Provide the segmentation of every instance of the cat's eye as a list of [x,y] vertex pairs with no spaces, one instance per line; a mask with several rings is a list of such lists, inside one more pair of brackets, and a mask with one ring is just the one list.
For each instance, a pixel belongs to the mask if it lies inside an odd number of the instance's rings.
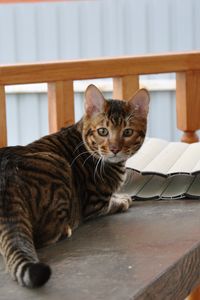
[[107,136],[108,134],[109,133],[107,128],[101,127],[103,128],[98,128],[98,130],[97,131],[100,136]]
[[126,128],[123,132],[123,136],[125,137],[129,137],[133,135],[133,129],[129,128]]

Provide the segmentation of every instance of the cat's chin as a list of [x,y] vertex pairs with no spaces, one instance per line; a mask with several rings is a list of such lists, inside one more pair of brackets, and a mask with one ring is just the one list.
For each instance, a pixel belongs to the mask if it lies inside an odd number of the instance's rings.
[[128,158],[129,157],[122,156],[112,155],[114,156],[109,156],[104,158],[104,159],[106,162],[115,163],[123,163],[123,162],[125,163]]

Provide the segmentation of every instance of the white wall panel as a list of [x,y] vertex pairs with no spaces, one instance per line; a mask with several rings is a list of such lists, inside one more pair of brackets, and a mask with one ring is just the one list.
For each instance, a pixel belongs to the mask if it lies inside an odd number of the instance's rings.
[[123,13],[124,33],[123,31],[124,39],[123,41],[124,45],[123,50],[124,50],[123,54],[131,55],[138,54],[142,54],[147,52],[149,39],[147,29],[148,31],[147,5],[146,0],[142,0],[137,2],[137,6],[134,1],[129,0],[127,5],[126,1],[124,2],[126,5],[124,5]]
[[15,48],[16,50],[16,40],[14,28],[15,28],[15,13],[14,7],[10,6],[2,5],[4,6],[0,6],[0,63],[13,63],[17,61]]
[[[194,49],[194,26],[193,9],[194,1],[188,0],[174,0],[176,1],[171,1],[171,29],[172,43],[171,47],[172,51],[190,50]],[[200,13],[199,11],[199,15],[200,17]]]
[[38,138],[39,134],[39,124],[40,126],[39,117],[39,100],[37,96],[38,95],[22,95],[18,96],[18,112],[19,118],[18,123],[19,121],[20,139],[20,144],[25,144],[29,142]]
[[43,3],[38,6],[40,7],[36,6],[36,16],[35,23],[37,34],[37,46],[38,60],[54,60],[58,59],[58,52],[59,54],[58,48],[59,44],[58,43],[58,28],[57,7],[55,6],[45,4],[47,3]]
[[20,143],[20,139],[19,134],[20,136],[19,119],[19,114],[18,110],[19,106],[18,100],[18,96],[14,95],[9,95],[8,94],[6,103],[7,111],[7,122],[8,140],[8,145],[16,145]]
[[80,13],[79,4],[78,2],[74,3],[73,2],[69,2],[67,8],[66,6],[65,10],[63,6],[59,6],[57,7],[58,29],[57,36],[58,34],[58,53],[59,59],[73,59],[80,58],[81,54],[81,49],[80,45],[81,41],[80,37],[81,33],[80,20]]
[[36,61],[37,59],[37,48],[38,38],[35,24],[36,18],[36,14],[35,9],[31,6],[23,7],[25,6],[20,5],[15,7],[15,11],[14,16],[15,23],[14,34],[13,39],[15,43],[13,50],[15,53],[16,60],[19,61],[23,62]]
[[99,57],[102,55],[102,51],[101,47],[102,43],[103,36],[102,38],[101,21],[101,17],[100,2],[98,1],[94,1],[94,2],[91,6],[91,2],[87,2],[80,6],[79,18],[80,18],[79,22],[81,30],[79,37],[80,41],[80,57],[82,58]]
[[200,49],[200,1],[198,0],[194,0],[193,3],[193,9],[192,13],[193,23],[192,31],[194,38],[194,45],[193,45],[195,49]]
[[42,60],[67,59],[83,57],[111,56],[115,55],[153,53],[173,51],[181,51],[193,49],[198,49],[200,37],[200,2],[197,0],[167,0],[163,1],[153,0],[97,0],[95,1],[76,1],[48,3],[0,5],[0,63],[15,61],[31,61]]
[[148,39],[147,37],[148,45],[148,51],[151,52],[155,52],[155,48],[157,53],[158,52],[169,52],[171,49],[171,40],[170,26],[171,26],[169,21],[170,19],[170,10],[169,1],[161,1],[153,0],[146,3],[146,4],[148,12],[147,15],[148,22],[148,26],[146,29],[148,33]]
[[[97,0],[95,1],[76,1],[48,3],[16,4],[0,5],[0,64],[8,63],[41,61],[65,59],[90,58],[105,56],[129,55],[151,53],[157,53],[173,51],[182,51],[200,49],[200,0],[194,0]],[[10,144],[26,143],[48,132],[47,96],[43,94],[8,96],[7,105],[8,140]],[[152,92],[152,96],[148,134],[173,140],[179,139],[180,133],[176,128],[175,94],[171,92]],[[79,92],[76,96],[75,110],[76,114],[76,120],[80,118],[82,111],[82,96]],[[170,75],[161,75],[165,78]],[[155,74],[154,78],[160,76]]]

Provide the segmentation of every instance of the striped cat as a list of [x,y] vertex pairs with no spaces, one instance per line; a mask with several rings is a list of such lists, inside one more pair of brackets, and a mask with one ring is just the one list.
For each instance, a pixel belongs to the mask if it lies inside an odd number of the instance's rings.
[[141,147],[145,136],[149,99],[148,92],[144,89],[139,90],[129,101],[105,100],[102,94],[94,85],[90,85],[85,92],[85,113],[82,119],[74,125],[65,128],[54,134],[48,135],[26,146],[7,147],[0,149],[0,251],[4,258],[7,269],[11,275],[20,285],[32,288],[43,285],[50,277],[51,271],[49,266],[40,262],[35,249],[58,241],[63,238],[70,236],[74,229],[78,227],[83,221],[99,216],[127,210],[132,202],[128,195],[115,195],[125,178],[125,161]]

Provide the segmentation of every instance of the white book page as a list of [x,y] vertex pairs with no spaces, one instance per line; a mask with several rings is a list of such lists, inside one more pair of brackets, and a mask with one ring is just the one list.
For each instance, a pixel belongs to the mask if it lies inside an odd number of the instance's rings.
[[193,168],[191,173],[193,174],[196,173],[200,173],[200,152],[199,155],[199,159],[194,168]]
[[149,177],[151,176],[150,180],[146,182],[146,183],[136,194],[134,198],[137,199],[159,199],[160,197],[160,196],[165,188],[166,187],[167,179],[163,177],[155,175],[147,175],[141,177]]
[[166,179],[168,181],[168,185],[166,189],[164,190],[163,191],[160,198],[163,199],[171,198],[169,199],[176,198],[181,198],[185,197],[185,194],[188,189],[193,181],[193,176],[183,175],[175,175],[170,177]]
[[164,149],[169,142],[161,139],[151,138],[150,138],[146,140],[141,148],[137,153],[127,160],[126,165],[127,168],[131,168],[136,170],[142,172],[145,167]]
[[199,200],[200,196],[200,175],[195,176],[193,177],[194,179],[188,190],[187,189],[186,195],[187,197],[198,198]]
[[200,152],[199,150],[197,157],[198,157],[198,161],[195,166],[192,170],[192,173],[200,173]]
[[191,174],[193,171],[194,170],[200,166],[200,165],[198,165],[200,158],[200,143],[194,143],[189,145],[187,149],[179,158],[175,163],[170,169],[168,172],[169,174],[180,173],[187,173]]
[[171,142],[156,156],[155,157],[142,171],[144,173],[154,173],[166,175],[170,173],[169,171],[174,164],[188,147],[189,145],[185,143],[175,142]]
[[130,169],[127,171],[130,171],[127,177],[128,177],[124,184],[119,192],[120,193],[126,193],[130,195],[131,196],[135,196],[144,186],[153,176],[154,175],[148,175],[144,176],[141,174],[137,172]]

